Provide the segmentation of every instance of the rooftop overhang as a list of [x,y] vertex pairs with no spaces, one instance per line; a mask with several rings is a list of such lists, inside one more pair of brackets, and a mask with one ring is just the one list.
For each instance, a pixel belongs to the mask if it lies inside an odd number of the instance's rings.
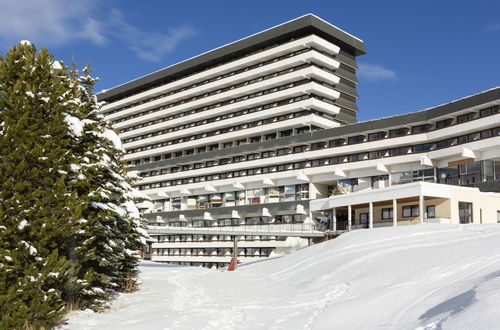
[[317,211],[326,210],[334,208],[372,203],[394,200],[405,199],[422,196],[436,198],[450,198],[453,190],[474,191],[480,192],[477,188],[464,187],[424,182],[411,183],[376,189],[367,190],[340,195],[332,196],[328,198],[314,200],[310,202],[310,211]]
[[98,101],[104,101],[113,100],[131,92],[141,90],[153,85],[162,80],[169,78],[175,79],[214,65],[274,44],[288,40],[292,38],[297,38],[311,34],[315,34],[337,45],[346,51],[356,56],[366,54],[364,42],[318,17],[312,14],[308,14],[247,37],[212,50],[131,81],[108,90],[102,92],[98,94]]

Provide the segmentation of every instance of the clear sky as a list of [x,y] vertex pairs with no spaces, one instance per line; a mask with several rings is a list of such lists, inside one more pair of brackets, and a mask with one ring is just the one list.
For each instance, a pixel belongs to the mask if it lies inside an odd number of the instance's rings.
[[93,0],[81,1],[61,0],[0,0],[0,53],[4,54],[17,41],[25,39],[32,41],[39,48],[43,46],[67,64],[74,58],[79,64],[90,62],[100,80],[97,90],[110,88],[209,50],[311,12],[365,41],[367,54],[359,57],[359,121],[419,110],[444,103],[500,85],[500,1],[474,0],[438,1],[434,0],[402,1],[269,0],[233,1],[201,0],[168,1],[154,0],[145,1]]

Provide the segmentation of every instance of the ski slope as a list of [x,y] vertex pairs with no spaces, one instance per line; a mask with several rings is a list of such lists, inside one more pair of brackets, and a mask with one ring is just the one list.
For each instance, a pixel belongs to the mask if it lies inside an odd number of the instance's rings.
[[63,329],[309,329],[500,329],[500,225],[456,225],[427,224],[395,228],[384,228],[352,231],[334,240],[308,247],[282,257],[241,266],[235,273],[199,268],[147,263],[141,265],[142,290],[132,294],[123,294],[118,297],[109,311],[100,314],[87,311],[72,314]]

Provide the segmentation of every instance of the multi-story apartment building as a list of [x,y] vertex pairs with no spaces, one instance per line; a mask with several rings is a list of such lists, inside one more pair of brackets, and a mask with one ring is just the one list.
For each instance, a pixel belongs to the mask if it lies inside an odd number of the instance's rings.
[[226,265],[230,260],[234,238],[238,240],[238,258],[244,262],[283,252],[323,237],[325,229],[334,234],[351,228],[430,222],[491,222],[497,220],[497,208],[500,215],[500,196],[465,186],[478,186],[487,191],[499,190],[500,170],[500,87],[444,105],[409,114],[357,123],[356,57],[365,53],[363,41],[312,15],[306,15],[119,86],[100,94],[99,99],[106,102],[102,112],[118,131],[126,151],[125,161],[140,171],[142,178],[136,186],[153,199],[140,205],[150,224],[150,234],[154,238],[152,260],[215,267]]

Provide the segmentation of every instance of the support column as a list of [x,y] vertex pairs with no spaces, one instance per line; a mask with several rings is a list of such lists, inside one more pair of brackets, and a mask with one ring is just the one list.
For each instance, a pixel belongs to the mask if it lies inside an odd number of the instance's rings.
[[333,208],[332,211],[332,231],[335,232],[336,232],[337,228],[337,221],[336,208]]
[[424,222],[424,197],[422,193],[420,193],[419,198],[419,213],[420,223],[423,224]]
[[397,200],[395,199],[393,199],[393,226],[396,227],[397,227],[398,223],[398,215]]
[[369,202],[369,228],[372,229],[373,227],[373,203],[371,202]]
[[348,205],[348,226],[347,230],[350,231],[352,230],[352,209],[351,205]]
[[238,262],[237,263],[238,257],[238,239],[236,235],[234,235],[233,246],[234,270],[236,270]]

